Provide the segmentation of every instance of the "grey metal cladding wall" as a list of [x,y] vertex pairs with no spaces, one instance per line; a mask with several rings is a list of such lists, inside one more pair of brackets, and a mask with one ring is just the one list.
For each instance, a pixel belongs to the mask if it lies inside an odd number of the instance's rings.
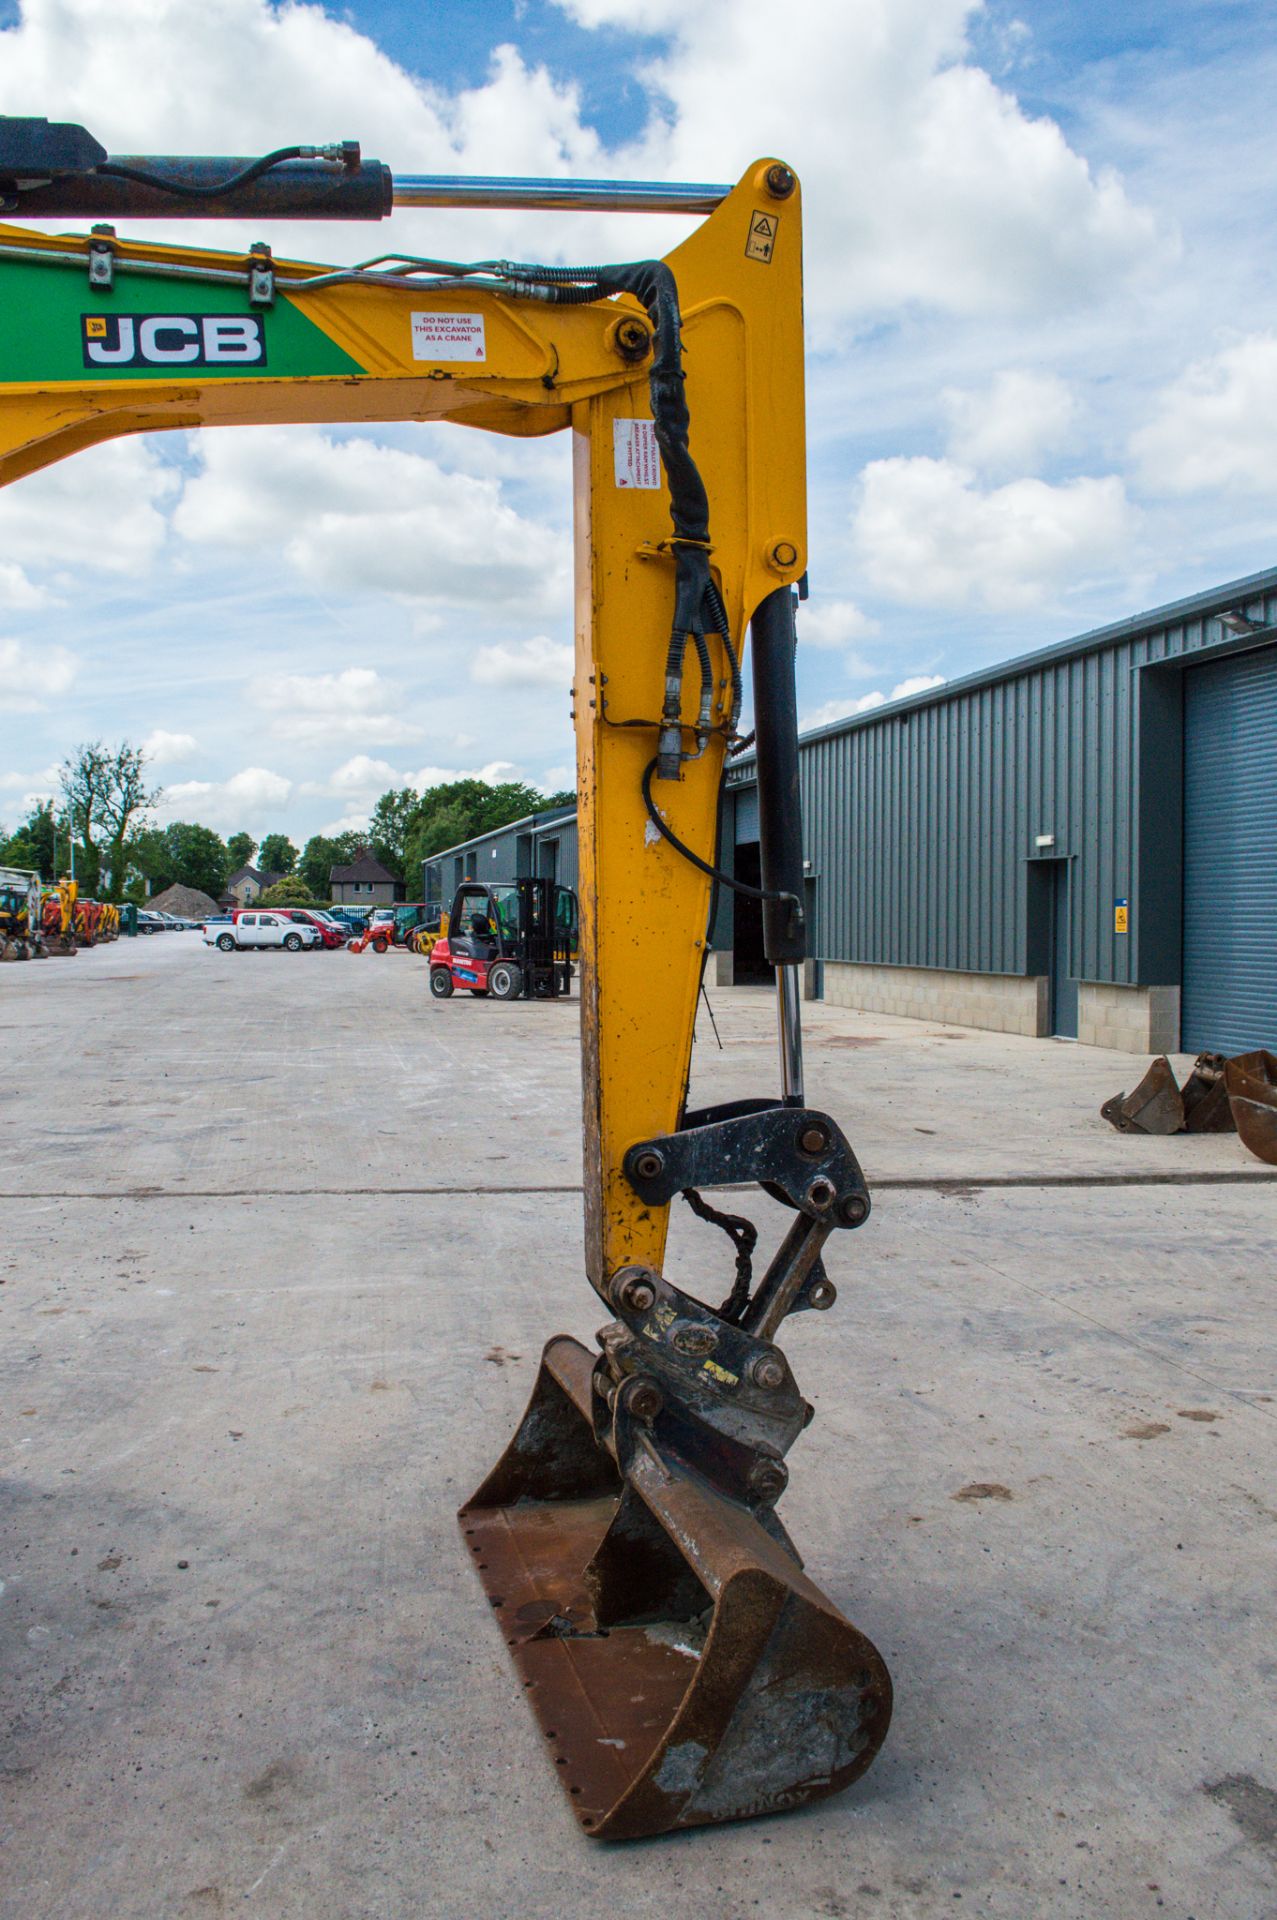
[[551,839],[558,841],[557,876],[559,884],[577,891],[579,867],[577,818],[573,817],[543,830],[538,836],[539,842]]
[[[807,855],[821,888],[818,916],[821,958],[858,962],[1011,973],[1026,972],[1029,859],[1069,858],[1072,896],[1070,972],[1077,978],[1122,983],[1141,980],[1139,893],[1135,832],[1142,667],[1221,646],[1218,610],[1239,604],[1225,587],[1209,612],[1116,633],[979,681],[803,740],[800,757]],[[1267,626],[1277,617],[1277,584],[1245,600],[1246,614]],[[1115,933],[1113,907],[1119,898],[1131,902],[1131,933]],[[1038,835],[1054,835],[1054,846],[1038,853]]]

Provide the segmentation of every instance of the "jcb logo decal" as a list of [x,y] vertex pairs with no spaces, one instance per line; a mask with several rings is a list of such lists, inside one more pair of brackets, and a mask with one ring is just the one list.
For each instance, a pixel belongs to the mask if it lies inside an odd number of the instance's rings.
[[85,368],[197,366],[232,370],[238,367],[264,368],[267,359],[263,318],[258,314],[208,315],[106,315],[98,313],[82,315],[82,347]]

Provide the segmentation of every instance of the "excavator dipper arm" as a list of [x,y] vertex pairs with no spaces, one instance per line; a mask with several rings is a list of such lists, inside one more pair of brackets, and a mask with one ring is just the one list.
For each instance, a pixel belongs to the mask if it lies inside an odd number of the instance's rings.
[[[593,1355],[572,1339],[551,1339],[526,1417],[504,1456],[460,1515],[464,1534],[584,1830],[618,1839],[785,1808],[837,1790],[869,1765],[887,1730],[891,1685],[877,1651],[810,1582],[774,1508],[788,1478],[784,1457],[812,1415],[775,1337],[788,1313],[834,1303],[821,1254],[832,1232],[861,1225],[870,1207],[859,1165],[835,1121],[804,1104],[797,981],[805,944],[794,681],[793,589],[806,569],[800,187],[787,166],[762,160],[733,189],[686,189],[685,203],[714,210],[666,260],[576,269],[382,256],[352,270],[123,239],[108,227],[74,237],[0,226],[0,480],[12,480],[90,444],[129,432],[269,422],[449,421],[517,436],[571,430],[575,469],[576,661],[586,1276],[612,1316]],[[0,121],[0,205],[38,212],[361,217],[412,195],[349,144],[238,161],[111,160],[79,129]],[[726,756],[739,747],[745,632],[751,635],[766,955],[777,967],[778,1085],[754,1099],[689,1113],[686,1086],[715,885],[739,885],[717,869],[718,804]],[[680,205],[680,189],[611,189],[566,183],[451,183],[460,204]],[[664,1272],[669,1207],[681,1195],[730,1238],[734,1283],[715,1271],[676,1281]],[[714,1206],[705,1191],[757,1186],[793,1219],[777,1254],[755,1281],[752,1222]],[[449,182],[415,190],[442,205]]]

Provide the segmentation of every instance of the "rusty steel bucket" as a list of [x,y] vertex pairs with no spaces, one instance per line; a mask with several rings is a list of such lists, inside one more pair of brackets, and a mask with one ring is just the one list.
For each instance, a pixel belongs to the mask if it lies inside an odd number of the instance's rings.
[[1167,1056],[1160,1056],[1152,1062],[1140,1083],[1128,1094],[1116,1094],[1100,1108],[1101,1116],[1120,1131],[1160,1135],[1168,1135],[1180,1131],[1185,1124],[1184,1103]]
[[1277,1055],[1261,1049],[1231,1058],[1225,1066],[1225,1079],[1233,1118],[1240,1138],[1250,1151],[1268,1164],[1277,1166]]
[[809,1580],[775,1515],[765,1524],[694,1471],[649,1433],[636,1444],[624,1474],[595,1438],[594,1357],[566,1335],[549,1341],[526,1415],[505,1454],[459,1515],[460,1525],[570,1804],[584,1832],[598,1839],[628,1839],[788,1809],[840,1791],[869,1766],[885,1736],[891,1712],[891,1683],[881,1655]]

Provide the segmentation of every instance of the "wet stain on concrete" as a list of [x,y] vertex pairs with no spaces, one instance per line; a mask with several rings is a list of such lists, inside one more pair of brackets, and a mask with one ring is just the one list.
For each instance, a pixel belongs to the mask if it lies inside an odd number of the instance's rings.
[[1171,1431],[1168,1424],[1155,1422],[1138,1422],[1124,1429],[1120,1437],[1124,1439],[1145,1440],[1156,1438]]
[[960,1489],[951,1496],[956,1501],[977,1501],[988,1500],[1011,1501],[1014,1496],[1009,1488],[999,1483],[970,1483]]
[[1214,1783],[1205,1785],[1203,1789],[1207,1796],[1226,1807],[1247,1839],[1277,1861],[1277,1791],[1261,1783],[1248,1774],[1231,1774]]
[[244,1799],[266,1807],[275,1807],[299,1782],[299,1770],[296,1763],[286,1758],[281,1758],[272,1762],[259,1774],[248,1781],[243,1788]]
[[1180,1409],[1177,1414],[1179,1418],[1196,1422],[1212,1422],[1222,1418],[1219,1414],[1210,1410],[1198,1409]]

